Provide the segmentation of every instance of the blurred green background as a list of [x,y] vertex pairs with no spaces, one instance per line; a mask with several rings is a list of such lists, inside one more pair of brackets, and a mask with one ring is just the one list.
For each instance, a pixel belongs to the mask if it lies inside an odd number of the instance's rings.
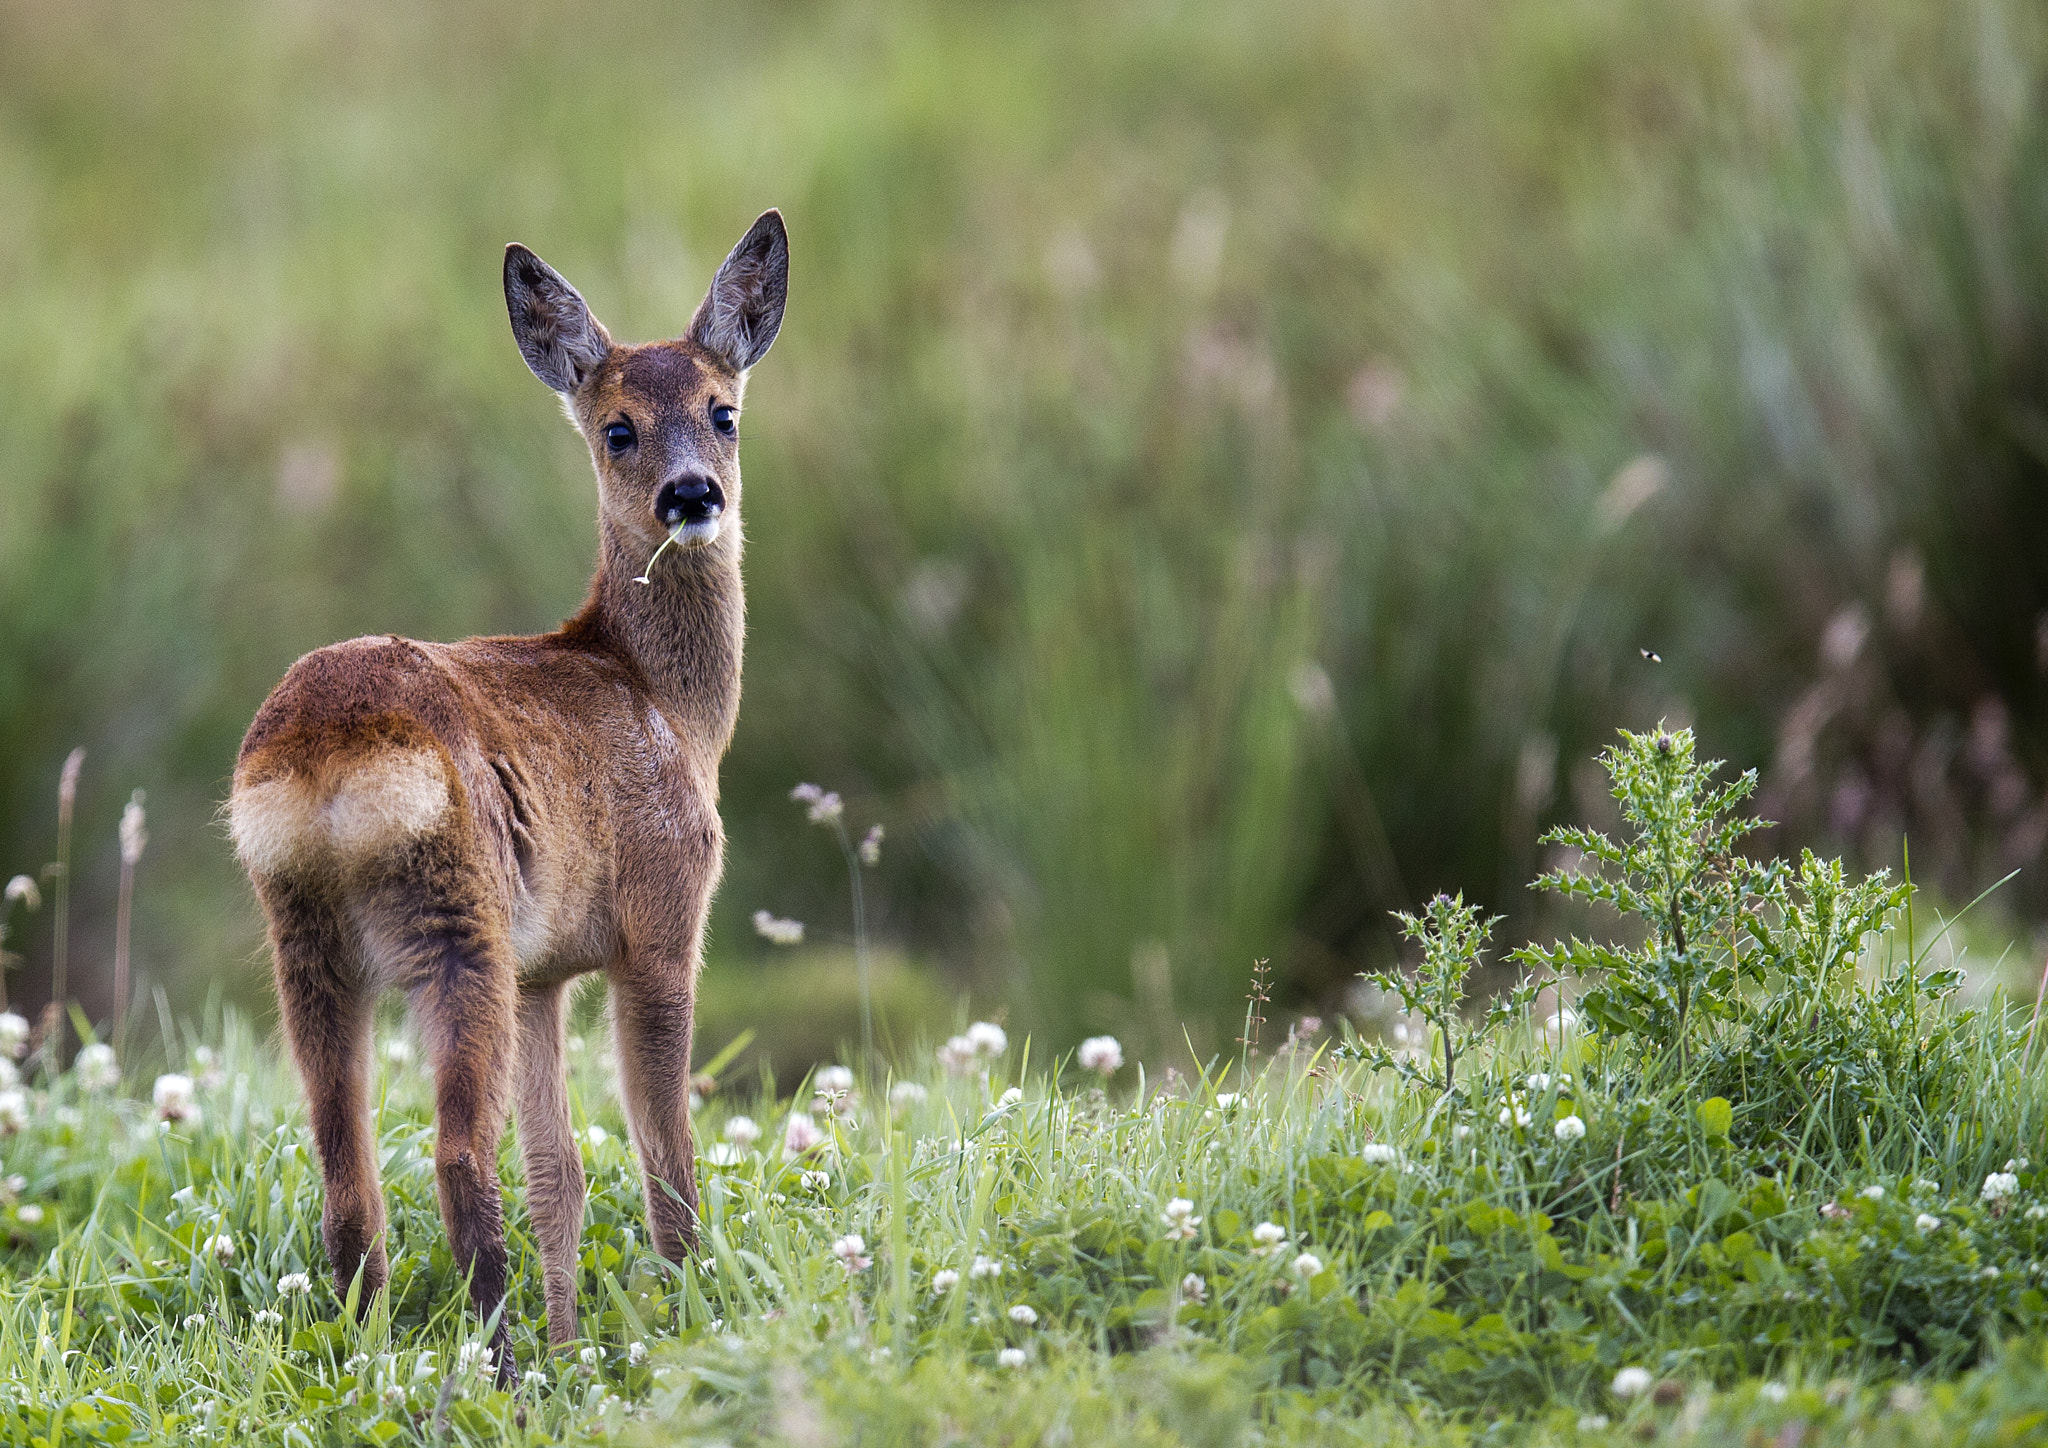
[[[850,1031],[849,906],[837,848],[786,797],[799,779],[836,788],[889,838],[869,886],[896,1033],[996,1010],[1052,1047],[1107,1029],[1144,1052],[1230,1040],[1254,959],[1271,958],[1283,1006],[1328,1008],[1394,948],[1385,911],[1460,886],[1530,932],[1539,829],[1606,809],[1590,756],[1619,725],[1694,722],[1713,751],[1761,769],[1780,848],[1808,841],[1890,864],[1909,835],[1915,878],[1953,901],[2024,865],[1997,903],[2018,930],[2041,915],[2048,699],[2048,26],[2037,6],[1905,0],[1264,0],[961,5],[912,0],[664,6],[0,2],[0,875],[50,859],[59,761],[84,744],[74,981],[104,1017],[120,803],[147,788],[153,841],[140,869],[135,956],[145,984],[267,1003],[259,919],[214,818],[247,719],[294,656],[353,634],[544,630],[577,605],[594,557],[594,489],[580,444],[511,345],[498,284],[501,245],[522,239],[569,276],[622,338],[677,333],[725,250],[763,206],[784,208],[794,251],[789,321],[749,392],[747,697],[724,783],[730,852],[706,977],[708,1032],[755,1021],[792,1062]],[[13,918],[19,1000],[47,993],[49,910]],[[808,921],[809,944],[778,955],[747,923],[757,908]]]

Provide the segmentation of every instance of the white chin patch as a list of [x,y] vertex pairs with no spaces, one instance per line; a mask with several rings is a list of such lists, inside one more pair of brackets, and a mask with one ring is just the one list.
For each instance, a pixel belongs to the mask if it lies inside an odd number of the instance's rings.
[[680,543],[687,546],[701,546],[713,542],[720,534],[723,517],[714,517],[689,523],[682,528],[677,536]]

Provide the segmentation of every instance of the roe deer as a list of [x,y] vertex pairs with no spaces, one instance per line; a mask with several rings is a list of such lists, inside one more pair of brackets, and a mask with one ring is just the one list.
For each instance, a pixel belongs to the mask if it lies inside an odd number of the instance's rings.
[[[487,1319],[502,1304],[507,1270],[496,1160],[508,1104],[514,1104],[553,1347],[577,1337],[576,1294],[585,1182],[566,1099],[563,1046],[569,982],[590,971],[607,972],[626,1116],[642,1164],[652,1244],[672,1261],[695,1248],[697,1198],[688,1104],[694,987],[707,911],[723,860],[717,771],[736,724],[743,630],[737,421],[747,374],[777,336],[787,295],[787,238],[779,212],[765,212],[725,260],[681,340],[616,346],[573,287],[524,246],[507,247],[503,280],[513,333],[530,370],[559,395],[590,448],[598,482],[600,559],[585,605],[555,633],[436,644],[383,635],[329,646],[302,657],[260,708],[240,750],[228,811],[235,846],[266,911],[284,1026],[307,1096],[327,1193],[321,1225],[338,1290],[361,1274],[364,1307],[386,1281],[385,1219],[369,1096],[373,1010],[381,989],[403,990],[433,1068],[438,1132],[434,1161],[443,1220],[476,1310]],[[501,1381],[514,1371],[502,1320],[492,1342]]]

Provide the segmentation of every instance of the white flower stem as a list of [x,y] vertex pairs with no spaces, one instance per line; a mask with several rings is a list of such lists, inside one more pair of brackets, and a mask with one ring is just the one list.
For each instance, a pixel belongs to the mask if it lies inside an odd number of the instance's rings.
[[647,585],[651,583],[651,571],[655,563],[666,550],[678,541],[685,525],[679,523],[669,534],[650,557],[641,574],[632,580],[635,584]]
[[861,1022],[864,1070],[872,1077],[876,1068],[873,1029],[870,968],[860,861],[841,816],[835,816],[831,822],[849,870]]

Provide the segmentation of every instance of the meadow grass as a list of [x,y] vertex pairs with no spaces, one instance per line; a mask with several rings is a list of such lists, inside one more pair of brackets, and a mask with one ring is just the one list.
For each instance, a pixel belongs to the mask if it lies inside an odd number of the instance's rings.
[[[196,1080],[194,1113],[58,1076],[27,1091],[27,1120],[0,1148],[11,1175],[0,1302],[0,1434],[18,1442],[1092,1442],[1607,1442],[1647,1429],[1672,1441],[1737,1442],[1799,1420],[1828,1441],[1933,1442],[1977,1423],[2012,1425],[2040,1407],[2040,1349],[2000,1341],[2047,1328],[2048,1172],[2017,1164],[2012,1196],[1986,1201],[1982,1183],[2039,1138],[2044,1091],[2021,1063],[2022,1033],[1995,1011],[1966,1024],[1980,1109],[1970,1122],[1927,1121],[1909,1101],[1870,1112],[1896,1128],[1766,1161],[1746,1102],[1720,1117],[1678,1085],[1657,1091],[1606,1069],[1598,1043],[1500,1029],[1467,1061],[1468,1099],[1421,1091],[1323,1041],[1234,1056],[1160,1081],[1132,1065],[1108,1082],[1014,1042],[941,1070],[921,1051],[898,1076],[750,1101],[713,1097],[698,1113],[705,1235],[700,1261],[677,1270],[646,1251],[638,1179],[600,1045],[572,1051],[571,1102],[590,1179],[578,1344],[551,1358],[511,1144],[503,1157],[514,1274],[508,1314],[524,1380],[513,1395],[492,1388],[434,1206],[430,1083],[401,1047],[384,1058],[375,1105],[391,1228],[391,1294],[359,1325],[323,1274],[318,1176],[295,1087],[273,1049],[230,1012],[198,1043],[172,1034],[169,1055]],[[1617,1398],[1617,1373],[1639,1366],[1655,1389]],[[820,1144],[790,1156],[790,1120]]]

